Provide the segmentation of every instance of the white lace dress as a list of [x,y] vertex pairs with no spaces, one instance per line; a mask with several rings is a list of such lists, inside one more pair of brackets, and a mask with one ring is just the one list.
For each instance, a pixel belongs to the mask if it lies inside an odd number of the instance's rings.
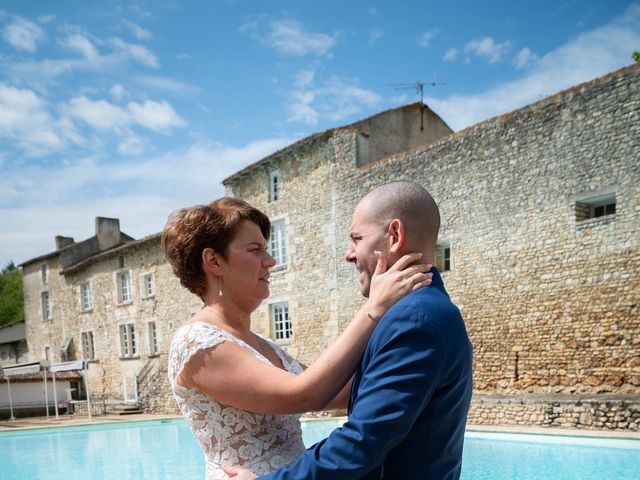
[[[300,415],[284,415],[258,414],[238,409],[221,403],[195,389],[185,388],[176,383],[176,378],[190,358],[199,350],[209,348],[226,341],[234,342],[263,362],[270,363],[268,359],[240,339],[207,323],[195,322],[180,328],[175,334],[170,349],[168,370],[169,380],[178,405],[205,454],[207,480],[228,479],[227,475],[218,467],[224,464],[240,465],[259,475],[264,475],[293,462],[305,451],[299,421]],[[299,363],[285,351],[265,337],[277,354],[286,370],[299,375],[303,370]]]

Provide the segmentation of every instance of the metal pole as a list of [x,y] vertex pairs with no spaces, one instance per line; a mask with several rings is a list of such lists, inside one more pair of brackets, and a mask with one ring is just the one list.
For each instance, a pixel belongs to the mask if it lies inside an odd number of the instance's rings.
[[6,375],[8,390],[9,400],[10,412],[10,416],[9,420],[11,421],[15,420],[15,419],[12,406],[12,400],[10,384],[9,376],[7,375]]
[[53,391],[54,399],[55,417],[57,421],[59,418],[58,404],[57,400],[56,381],[56,377],[55,379],[56,374],[54,371],[52,376],[53,380]]
[[48,398],[47,381],[47,373],[46,366],[43,372],[44,374],[44,385],[45,397],[45,401],[46,415],[48,421],[49,419],[49,407],[48,402],[49,402]]
[[88,414],[89,422],[92,423],[91,405],[90,398],[90,393],[87,379],[87,375],[85,374],[86,375],[82,375],[84,381],[86,394],[87,396],[87,402]]

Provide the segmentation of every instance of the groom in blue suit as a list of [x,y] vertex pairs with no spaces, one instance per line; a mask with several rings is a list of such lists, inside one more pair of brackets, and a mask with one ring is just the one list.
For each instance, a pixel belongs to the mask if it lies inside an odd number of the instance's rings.
[[[472,392],[472,350],[460,311],[450,300],[438,271],[434,268],[431,287],[417,290],[397,302],[380,320],[369,342],[360,365],[354,375],[350,397],[347,422],[324,440],[311,447],[296,463],[260,478],[267,480],[311,479],[315,480],[394,479],[458,479],[460,475],[465,425]],[[440,219],[437,205],[425,188],[412,182],[394,182],[377,187],[362,199],[354,212],[351,230],[351,243],[345,259],[357,267],[363,296],[368,296],[370,281],[376,266],[375,251],[381,251],[389,266],[408,252],[422,252],[424,263],[434,263]],[[237,478],[256,478],[243,472]]]

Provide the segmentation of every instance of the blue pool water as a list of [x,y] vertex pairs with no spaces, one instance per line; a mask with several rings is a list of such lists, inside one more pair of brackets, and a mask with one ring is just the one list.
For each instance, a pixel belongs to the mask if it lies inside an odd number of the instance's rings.
[[[158,421],[77,427],[71,427],[0,433],[0,476],[1,480],[110,479],[124,480],[155,479],[203,479],[204,464],[201,452],[185,423],[181,420]],[[579,479],[584,480],[621,479],[640,479],[640,440],[623,440],[535,435],[468,432],[465,444],[462,479],[469,480]],[[304,422],[303,435],[308,446],[328,435],[341,422],[334,420]]]

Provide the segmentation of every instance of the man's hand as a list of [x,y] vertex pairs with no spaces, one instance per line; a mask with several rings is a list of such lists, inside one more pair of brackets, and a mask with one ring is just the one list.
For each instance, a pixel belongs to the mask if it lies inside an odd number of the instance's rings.
[[228,465],[224,465],[220,467],[228,476],[237,480],[254,480],[258,477],[253,473],[240,467]]

